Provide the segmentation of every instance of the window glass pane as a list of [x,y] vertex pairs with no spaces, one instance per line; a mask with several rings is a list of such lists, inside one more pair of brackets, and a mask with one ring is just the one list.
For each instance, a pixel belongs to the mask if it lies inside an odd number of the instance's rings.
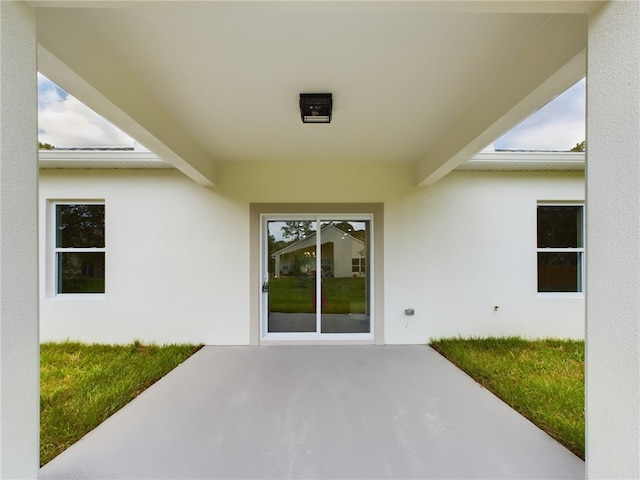
[[581,253],[539,252],[538,255],[538,292],[578,292],[582,291],[581,280]]
[[104,217],[105,205],[99,205],[67,204],[69,205],[56,205],[56,247],[61,248],[88,248],[92,247],[105,248],[105,221]]
[[583,220],[582,218],[583,210],[582,206],[538,206],[537,217],[537,244],[538,248],[575,248],[583,246],[582,230]]
[[369,280],[364,269],[364,262],[369,253],[369,236],[370,222],[358,220],[325,221],[321,234],[321,254],[324,277],[322,285],[321,333],[367,333],[371,332],[369,301],[370,297]]
[[57,254],[58,268],[58,293],[105,293],[105,252],[90,253],[60,252]]

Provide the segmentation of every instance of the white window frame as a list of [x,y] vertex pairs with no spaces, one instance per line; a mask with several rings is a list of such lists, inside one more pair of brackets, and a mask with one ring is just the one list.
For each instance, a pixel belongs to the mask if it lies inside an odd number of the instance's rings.
[[[536,226],[536,289],[538,297],[545,298],[571,298],[584,297],[585,261],[585,201],[564,201],[560,202],[554,201],[539,201],[536,205],[536,214],[535,218]],[[582,207],[582,222],[581,229],[582,247],[569,247],[565,248],[555,247],[538,247],[537,236],[538,207]],[[560,291],[554,292],[542,292],[538,290],[539,280],[539,273],[537,257],[539,253],[578,253],[579,285],[580,290],[575,292],[564,292]]]
[[[47,244],[51,247],[48,249],[47,262],[47,270],[48,270],[46,290],[49,298],[68,299],[97,300],[104,299],[106,294],[106,264],[107,260],[106,247],[106,203],[104,199],[93,199],[89,200],[71,199],[50,199],[48,202],[48,212]],[[105,247],[78,248],[72,247],[57,247],[57,205],[101,205],[105,207]],[[58,283],[59,279],[58,270],[59,266],[58,259],[58,254],[63,252],[92,253],[104,253],[105,257],[105,292],[101,293],[59,293]]]
[[363,265],[367,264],[366,263],[364,257],[352,257],[352,273],[360,275],[364,273],[365,272],[366,266],[363,269]]

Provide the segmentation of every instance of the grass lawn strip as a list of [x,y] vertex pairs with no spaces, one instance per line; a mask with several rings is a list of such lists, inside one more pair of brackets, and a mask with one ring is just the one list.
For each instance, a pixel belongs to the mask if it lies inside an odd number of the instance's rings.
[[585,454],[584,381],[584,342],[580,341],[546,339],[530,341],[515,337],[505,338],[465,339],[444,339],[433,341],[431,346],[489,390],[583,459]]
[[123,346],[95,344],[89,345],[73,342],[45,343],[41,344],[40,379],[40,461],[42,466],[74,443],[198,350],[201,346],[187,345],[143,345],[138,342]]

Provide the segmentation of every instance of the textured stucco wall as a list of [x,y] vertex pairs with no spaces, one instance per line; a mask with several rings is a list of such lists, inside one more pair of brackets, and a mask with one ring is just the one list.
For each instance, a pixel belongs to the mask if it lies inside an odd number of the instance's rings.
[[[538,201],[580,201],[584,195],[582,177],[580,172],[536,173],[482,173],[452,173],[430,188],[418,189],[385,204],[385,272],[386,342],[391,343],[427,342],[432,337],[451,336],[521,335],[527,337],[542,337],[547,336],[581,338],[584,334],[584,296],[551,296],[537,294],[536,209]],[[416,313],[412,318],[404,315],[405,308],[414,308]]]
[[[246,206],[196,184],[179,173],[172,171],[155,171],[149,174],[138,171],[78,172],[61,173],[57,171],[41,173],[41,263],[43,272],[49,273],[41,278],[41,334],[43,339],[76,338],[89,341],[126,342],[137,339],[162,343],[190,341],[214,344],[246,344],[248,340],[248,210]],[[48,228],[46,214],[48,200],[104,200],[106,223],[106,293],[103,299],[56,298],[53,294],[51,271],[51,248],[47,249],[46,234]]]
[[587,90],[587,244],[589,251],[587,262],[587,474],[589,478],[640,478],[640,178],[640,3],[619,1],[607,4],[591,18],[589,36]]
[[[222,186],[211,189],[202,188],[176,171],[41,171],[42,272],[51,272],[51,256],[45,242],[47,201],[57,199],[106,200],[107,241],[107,292],[104,299],[92,300],[54,298],[50,278],[42,278],[42,339],[73,338],[96,341],[125,342],[136,338],[161,342],[196,341],[214,344],[248,344],[250,323],[259,321],[249,314],[249,299],[260,292],[250,288],[249,239],[249,201],[261,200],[295,204],[310,199],[320,202],[363,203],[369,201],[385,202],[384,242],[385,343],[426,343],[431,337],[449,335],[518,334],[528,336],[583,337],[584,298],[540,298],[536,292],[536,201],[541,200],[583,200],[583,175],[579,172],[537,173],[453,173],[432,187],[414,187],[406,167],[373,167],[368,170],[368,181],[362,183],[360,170],[343,171],[336,181],[330,169],[318,169],[319,179],[310,182],[304,171],[289,173],[287,188],[281,187],[287,168],[250,171],[240,166],[221,170]],[[405,317],[404,308],[416,308],[416,316]]]
[[37,146],[35,137],[37,130],[37,103],[35,21],[31,8],[24,2],[0,2],[0,478],[17,479],[37,478],[39,431],[38,427],[39,409],[38,379],[39,371],[38,342],[37,264]]

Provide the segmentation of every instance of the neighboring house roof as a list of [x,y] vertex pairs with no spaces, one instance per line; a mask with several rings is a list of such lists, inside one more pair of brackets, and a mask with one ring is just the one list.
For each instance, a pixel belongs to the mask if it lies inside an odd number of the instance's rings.
[[[274,252],[271,256],[274,258],[278,256],[289,252],[298,250],[297,246],[302,243],[308,241],[316,236],[316,232],[314,232],[278,251]],[[327,225],[321,228],[321,233],[329,229],[332,229],[336,231],[341,235],[348,237],[352,240],[363,244],[364,245],[363,241],[336,227],[332,225]]]

